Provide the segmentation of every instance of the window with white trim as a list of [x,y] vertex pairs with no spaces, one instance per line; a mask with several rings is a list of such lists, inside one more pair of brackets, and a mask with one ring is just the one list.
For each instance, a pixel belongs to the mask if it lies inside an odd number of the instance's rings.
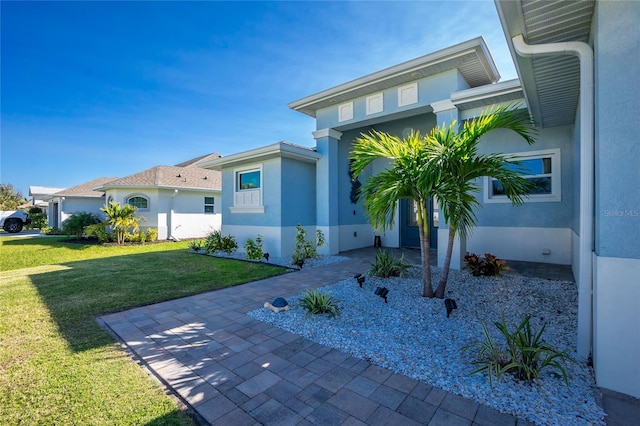
[[[551,149],[553,150],[518,153],[513,155],[513,160],[520,163],[506,162],[504,167],[517,172],[524,178],[532,183],[532,187],[524,198],[524,202],[557,202],[561,201],[561,166],[560,149]],[[505,203],[510,202],[505,193],[502,185],[499,180],[486,177],[485,182],[484,201],[490,203]]]
[[214,214],[215,212],[215,198],[213,197],[204,197],[204,213],[207,214]]
[[234,170],[234,206],[229,208],[232,213],[264,213],[264,208],[262,202],[262,166],[249,168]]
[[261,185],[261,170],[251,170],[249,171],[237,172],[236,176],[237,178],[237,186],[236,190],[239,191],[253,190],[260,189]]
[[148,210],[149,206],[149,202],[147,198],[143,196],[139,195],[134,195],[136,196],[131,196],[126,199],[127,204],[135,207],[139,210]]

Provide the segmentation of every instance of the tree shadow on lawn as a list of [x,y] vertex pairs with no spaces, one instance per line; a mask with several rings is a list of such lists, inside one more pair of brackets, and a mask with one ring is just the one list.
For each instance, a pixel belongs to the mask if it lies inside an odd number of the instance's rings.
[[113,338],[97,324],[96,318],[102,315],[188,296],[261,279],[284,272],[283,268],[204,256],[195,256],[186,252],[172,250],[94,259],[60,264],[64,269],[29,276],[72,351],[83,351],[113,343]]
[[47,246],[53,248],[59,248],[61,243],[63,243],[65,248],[73,250],[84,250],[90,247],[97,245],[97,240],[89,239],[84,239],[78,240],[72,237],[61,236],[39,237],[34,236],[34,237],[18,237],[10,239],[0,239],[0,245],[13,246]]

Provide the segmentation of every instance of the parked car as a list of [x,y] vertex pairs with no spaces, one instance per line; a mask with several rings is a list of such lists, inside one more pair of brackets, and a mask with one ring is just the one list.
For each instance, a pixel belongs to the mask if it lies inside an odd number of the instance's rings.
[[0,211],[0,227],[9,233],[17,233],[21,231],[25,225],[31,224],[31,219],[28,213],[23,211]]

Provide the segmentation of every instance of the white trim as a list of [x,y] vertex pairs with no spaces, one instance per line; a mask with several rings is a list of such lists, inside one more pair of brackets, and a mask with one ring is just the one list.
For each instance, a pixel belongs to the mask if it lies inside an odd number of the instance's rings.
[[[143,198],[147,201],[147,207],[145,208],[140,208],[136,206],[132,206],[137,208],[137,212],[145,212],[150,211],[150,206],[151,202],[150,197],[144,194],[140,193],[133,193],[124,197],[124,204],[130,205],[128,201],[132,198],[138,197]],[[64,196],[62,199],[64,200]]]
[[339,226],[316,226],[316,231],[319,230],[323,233],[325,240],[325,245],[317,248],[318,254],[325,255],[335,255],[339,253],[340,248],[339,243],[340,234],[340,230]]
[[[523,197],[524,203],[537,202],[561,202],[561,152],[559,148],[546,150],[523,152],[509,154],[510,159],[515,160],[522,160],[551,157],[551,173],[552,183],[551,194],[533,194]],[[484,177],[484,203],[511,203],[506,195],[490,196],[491,182],[492,178]]]
[[518,78],[493,84],[470,88],[451,93],[451,100],[455,105],[472,102],[503,95],[507,95],[520,92],[522,94],[522,87]]
[[339,252],[355,249],[373,246],[374,240],[374,232],[372,226],[368,224],[355,224],[351,225],[339,225]]
[[221,233],[224,235],[233,235],[238,243],[239,247],[238,252],[243,253],[245,243],[247,238],[255,239],[258,234],[263,238],[263,252],[268,253],[273,257],[289,256],[289,253],[283,253],[282,245],[284,240],[290,240],[293,246],[295,233],[288,238],[282,236],[287,233],[287,228],[265,226],[243,225],[223,225],[221,227]]
[[398,87],[398,107],[402,107],[412,105],[418,103],[418,82],[413,83],[409,84]]
[[245,214],[250,213],[257,214],[261,214],[265,212],[265,207],[263,206],[242,206],[238,207],[232,206],[234,207],[229,207],[230,214],[231,213]]
[[310,148],[304,147],[285,142],[279,142],[277,143],[215,159],[205,163],[201,163],[198,167],[215,170],[220,170],[231,167],[245,167],[245,164],[255,164],[256,162],[263,161],[273,158],[290,158],[299,161],[314,163],[322,156]]
[[383,92],[382,92],[366,97],[366,115],[369,115],[383,112],[384,108],[384,96]]
[[315,140],[323,138],[330,138],[338,140],[342,139],[341,138],[343,133],[334,129],[330,128],[324,128],[326,129],[322,129],[315,131],[312,132],[313,137]]
[[[289,108],[314,117],[319,109],[331,106],[332,102],[340,102],[360,96],[392,88],[407,81],[407,78],[418,78],[411,75],[428,76],[448,70],[459,68],[459,58],[464,58],[468,61],[476,62],[483,71],[485,84],[494,83],[500,79],[500,75],[483,38],[479,37],[467,41],[374,73],[289,103]],[[464,78],[470,76],[469,72]]]
[[354,118],[354,105],[353,100],[352,102],[348,102],[340,105],[338,107],[338,121],[341,122],[351,120]]
[[[230,213],[264,213],[263,196],[264,176],[263,169],[263,165],[261,164],[248,165],[244,167],[233,169],[234,188],[233,191],[233,206],[229,207]],[[238,184],[239,174],[254,172],[256,171],[260,172],[260,184],[259,188],[242,190],[238,189]]]
[[[565,265],[569,265],[572,260],[572,232],[570,228],[522,227],[497,227],[481,226],[474,229],[472,234],[468,238],[466,242],[466,251],[478,254],[491,253],[502,259]],[[438,252],[446,250],[446,240],[444,240],[443,245],[439,245]]]
[[431,106],[435,114],[445,111],[448,111],[457,108],[455,104],[449,99],[445,99],[445,100],[438,101],[431,103]]
[[[637,280],[640,275],[640,259],[594,256],[594,274],[593,361],[597,385],[618,392],[630,395],[636,398],[640,398],[640,370],[637,363],[640,358],[640,333],[637,329],[640,325],[640,287]],[[591,331],[586,327],[585,332]]]

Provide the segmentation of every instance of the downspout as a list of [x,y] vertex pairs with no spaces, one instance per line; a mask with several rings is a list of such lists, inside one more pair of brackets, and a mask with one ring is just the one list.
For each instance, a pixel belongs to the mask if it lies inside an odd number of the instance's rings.
[[174,191],[171,196],[171,203],[168,221],[168,238],[166,239],[172,240],[179,243],[180,239],[178,238],[173,236],[173,225],[174,203],[174,199],[176,195],[177,195],[179,191],[178,189],[174,189]]
[[593,299],[594,210],[594,74],[593,51],[587,43],[574,41],[533,45],[526,45],[522,33],[512,38],[514,48],[518,54],[525,57],[543,55],[573,55],[578,57],[580,65],[580,218],[579,231],[580,235],[579,258],[578,296],[579,300],[578,313],[578,333],[577,352],[580,357],[587,359],[591,353],[592,343]]

